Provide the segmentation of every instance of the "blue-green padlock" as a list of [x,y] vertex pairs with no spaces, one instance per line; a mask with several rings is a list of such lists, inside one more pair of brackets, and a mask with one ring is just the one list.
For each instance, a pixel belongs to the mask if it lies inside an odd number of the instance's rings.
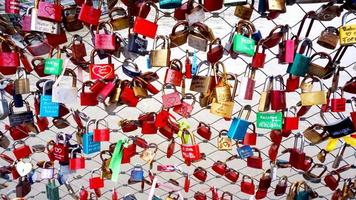
[[[229,138],[236,140],[243,140],[245,136],[247,130],[250,123],[248,120],[249,117],[251,112],[251,106],[249,105],[245,105],[239,112],[237,119],[235,116],[231,124],[227,134]],[[243,119],[242,117],[243,111],[247,111],[246,117]]]
[[86,132],[87,133],[83,134],[83,153],[85,154],[89,154],[99,152],[101,148],[101,143],[99,142],[94,142],[93,139],[93,131],[90,131],[89,129],[90,125],[94,125],[96,120],[94,119],[92,119],[88,121],[86,127]]
[[159,0],[159,5],[161,9],[171,9],[180,7],[182,4],[182,0]]
[[45,82],[43,86],[43,90],[42,94],[40,98],[40,117],[58,117],[59,115],[59,103],[55,102],[52,102],[52,95],[46,94],[46,91],[49,91],[48,87],[52,87],[47,85],[53,85],[54,81],[53,80],[49,80]]
[[50,200],[59,200],[59,188],[60,187],[56,186],[55,181],[54,179],[49,179],[49,181],[47,185],[46,184],[46,189],[47,199]]
[[287,73],[297,76],[304,77],[308,71],[311,60],[312,46],[312,42],[310,39],[306,38],[302,41],[300,48],[299,47],[299,52],[295,54],[294,62],[289,65],[287,71]]

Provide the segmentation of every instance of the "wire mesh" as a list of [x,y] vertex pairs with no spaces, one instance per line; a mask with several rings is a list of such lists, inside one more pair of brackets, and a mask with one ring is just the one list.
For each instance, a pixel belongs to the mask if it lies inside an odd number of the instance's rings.
[[[155,169],[158,164],[173,164],[189,174],[191,185],[188,193],[182,192],[185,199],[193,199],[194,193],[198,191],[207,191],[212,186],[216,187],[220,195],[225,191],[230,191],[235,199],[249,199],[249,196],[241,192],[240,186],[243,175],[250,175],[253,179],[256,187],[265,170],[270,168],[270,161],[268,157],[268,150],[271,144],[268,130],[257,129],[258,137],[256,147],[261,150],[263,161],[263,170],[253,169],[246,166],[246,161],[240,159],[229,162],[228,166],[235,169],[241,174],[237,183],[232,184],[225,178],[218,175],[210,168],[216,160],[225,160],[236,153],[235,147],[230,151],[223,152],[217,150],[216,143],[219,130],[228,129],[231,122],[210,114],[208,109],[200,107],[196,102],[190,119],[186,119],[195,134],[198,122],[202,121],[210,125],[213,131],[213,137],[208,142],[196,134],[196,139],[202,152],[206,153],[206,159],[188,166],[185,165],[180,152],[180,148],[176,145],[175,152],[169,160],[166,156],[166,148],[170,141],[160,134],[152,135],[142,135],[139,130],[128,133],[123,133],[118,123],[121,119],[137,119],[139,114],[147,112],[158,112],[161,107],[161,92],[151,98],[141,100],[136,108],[132,108],[125,105],[119,106],[111,112],[107,112],[102,104],[94,107],[80,107],[79,104],[71,106],[72,109],[78,109],[85,113],[92,119],[104,118],[109,122],[109,126],[112,131],[110,141],[113,143],[123,136],[136,136],[143,137],[146,141],[158,144],[158,150],[152,170],[159,179],[159,183],[167,183],[171,178],[179,182],[179,187],[183,189],[184,177],[178,173],[160,172]],[[253,111],[249,119],[254,122],[258,104],[258,100],[267,76],[282,74],[285,79],[289,75],[285,73],[288,65],[278,65],[276,57],[279,48],[267,49],[267,59],[264,67],[256,72],[256,84],[252,101],[247,101],[235,98],[234,116],[245,105],[252,105]],[[264,37],[268,35],[270,30],[277,25],[289,24],[293,35],[297,32],[302,18],[306,12],[317,9],[321,4],[297,4],[287,7],[287,12],[274,20],[267,20],[254,11],[251,20]],[[138,163],[142,164],[147,177],[149,166],[140,159],[138,154],[132,159],[130,164],[123,164],[118,183],[106,180],[100,199],[111,199],[111,189],[115,187],[121,198],[126,194],[135,194],[138,199],[146,199],[150,188],[147,184],[142,192],[139,184],[128,184],[131,169]],[[212,28],[216,37],[220,37],[225,44],[228,40],[231,31],[239,19],[233,15],[234,7],[225,7],[218,11],[206,14],[205,23]],[[72,173],[68,180],[76,195],[79,193],[81,186],[88,187],[88,181],[91,174],[91,170],[100,167],[102,163],[98,153],[86,155],[86,168]],[[72,118],[69,114],[66,119],[70,122],[70,126],[64,129],[58,129],[52,125],[44,132],[32,135],[24,140],[29,144],[46,144],[50,139],[54,139],[57,133],[62,132],[72,134],[71,143],[77,143],[75,136],[77,129]],[[339,85],[343,85],[346,81],[355,76],[354,64],[355,46],[350,46],[341,61],[342,68]],[[228,72],[236,73],[239,78],[245,76],[245,67],[251,62],[251,58],[244,56],[239,56],[235,59],[225,55],[222,60]],[[274,196],[274,190],[279,178],[286,174],[288,178],[288,186],[299,180],[304,180],[300,172],[290,168],[283,169],[279,168],[277,179],[272,181],[266,199],[285,199],[286,195],[278,197]],[[315,44],[321,31],[326,27],[332,25],[337,27],[341,25],[341,18],[328,22],[315,22],[309,37],[313,42],[313,52],[326,51],[332,56],[336,54],[336,50],[330,51]],[[170,33],[175,22],[173,15],[173,10],[159,10],[158,35],[166,35]],[[299,131],[303,131],[312,124],[319,123],[324,124],[319,115],[319,107],[313,107],[301,121]],[[166,69],[160,68],[146,69],[146,57],[140,57],[135,61],[143,71],[156,71],[160,77],[159,81],[154,83],[157,88],[161,88],[163,84],[163,79]],[[36,198],[45,199],[45,195],[47,181],[43,180],[33,184],[28,199]],[[330,199],[333,192],[325,186],[324,180],[319,183],[307,182],[323,199]],[[82,35],[89,53],[93,47],[89,30],[85,28],[78,32],[66,32],[69,39],[75,34]],[[325,142],[317,145],[313,145],[306,142],[304,147],[306,154],[311,156],[317,163],[316,154],[326,146]],[[200,165],[209,171],[207,180],[203,183],[192,176],[193,170]],[[281,155],[282,150],[293,147],[293,135],[283,139],[279,151],[278,159],[288,160],[287,154]],[[341,165],[355,163],[355,148],[347,147]],[[173,49],[171,58],[178,58],[184,62],[186,49],[193,51],[192,47],[184,46]],[[341,145],[341,141],[335,150],[328,155],[324,164],[328,167],[327,172],[333,170],[331,166]],[[113,57],[115,65],[115,72],[122,78],[127,78],[121,71],[121,65],[123,61],[123,55],[119,58]],[[299,92],[287,93],[288,106],[296,105],[299,100]],[[15,188],[17,181],[1,179],[1,183],[9,184],[7,188],[2,189],[1,193],[7,193]],[[69,193],[65,185],[60,185],[60,199],[69,199],[73,198]],[[33,164],[41,160],[49,160],[44,152],[30,156]],[[35,82],[41,78],[32,72],[30,76],[32,91]],[[162,197],[168,196],[169,192],[157,187],[156,194]],[[342,173],[342,179],[353,177],[355,172],[352,170]],[[206,59],[206,52],[197,52],[198,63]],[[89,77],[85,72],[82,78],[77,78],[80,84]],[[28,95],[23,98],[33,104],[33,95]],[[0,151],[11,156],[13,148]],[[108,149],[110,143],[103,143],[101,149]],[[330,79],[324,82],[325,86],[330,87],[331,83]],[[351,108],[349,104],[344,115],[348,115]],[[128,30],[118,31],[125,37]],[[334,115],[329,115],[328,119],[335,122]],[[1,120],[2,129],[8,120]],[[103,15],[101,20],[108,20],[107,15]],[[4,161],[0,159],[0,165],[7,165]],[[200,73],[206,73],[207,68],[203,68]],[[152,49],[152,41],[150,41],[148,49]],[[345,98],[351,98],[350,94],[345,94]],[[35,167],[36,173],[39,173],[39,168]],[[200,94],[194,94],[198,100]],[[186,86],[191,85],[187,79]],[[82,89],[78,86],[78,94]],[[72,69],[79,69],[72,65]],[[173,114],[180,120],[178,115]],[[178,144],[181,139],[177,138]],[[56,168],[60,167],[57,162]],[[211,195],[207,193],[210,200]],[[5,97],[10,100],[10,96]],[[10,134],[4,130],[5,134]]]

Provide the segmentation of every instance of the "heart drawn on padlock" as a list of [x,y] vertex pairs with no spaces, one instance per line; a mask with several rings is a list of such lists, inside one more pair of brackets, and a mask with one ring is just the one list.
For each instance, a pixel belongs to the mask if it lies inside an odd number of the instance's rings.
[[113,72],[113,70],[111,66],[109,65],[99,66],[101,65],[95,65],[92,70],[92,72],[93,72],[95,76],[100,77],[100,79],[104,79],[110,76]]
[[176,97],[174,96],[170,96],[172,97],[167,98],[167,107],[171,107],[175,105],[176,103]]
[[24,176],[30,173],[32,169],[32,164],[30,163],[26,163],[22,161],[19,161],[16,165],[16,169],[19,175],[23,177]]
[[51,6],[47,6],[46,5],[45,10],[48,15],[54,15],[54,13],[55,9]]

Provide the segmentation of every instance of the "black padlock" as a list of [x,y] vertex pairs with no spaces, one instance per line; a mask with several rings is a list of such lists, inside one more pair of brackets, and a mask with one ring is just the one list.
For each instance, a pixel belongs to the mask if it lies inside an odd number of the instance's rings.
[[147,54],[147,46],[148,42],[145,38],[145,37],[142,38],[140,37],[136,34],[129,34],[128,49],[131,52],[133,52],[143,56]]

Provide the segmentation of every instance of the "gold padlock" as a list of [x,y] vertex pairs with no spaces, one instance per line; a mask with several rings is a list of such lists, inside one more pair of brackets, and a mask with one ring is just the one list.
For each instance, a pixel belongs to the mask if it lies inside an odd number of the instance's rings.
[[[102,161],[102,165],[101,167],[102,173],[102,177],[107,179],[111,179],[112,175],[112,171],[109,167],[110,161],[111,163],[112,153],[108,150],[104,150],[100,152],[100,157]],[[108,155],[109,156],[108,158],[104,158],[104,155]]]
[[[202,69],[202,65],[206,64],[209,68],[208,69],[207,75],[203,76],[202,75],[197,75],[193,76],[190,87],[190,90],[193,91],[201,93],[207,93],[213,88],[209,87],[211,86],[212,78],[210,74],[211,74],[211,67],[209,62],[207,61],[203,61],[199,63],[197,67],[198,69]],[[199,72],[197,73],[199,74]]]
[[[14,81],[15,85],[15,90],[16,94],[25,94],[30,93],[30,82],[28,78],[26,72],[24,68],[18,68],[16,72],[16,80]],[[23,76],[21,79],[20,72],[23,72]]]
[[285,0],[268,0],[267,3],[267,9],[268,11],[284,13],[286,12],[286,4]]
[[300,94],[301,100],[302,105],[305,106],[322,105],[327,103],[326,91],[323,90],[323,84],[321,80],[317,77],[308,77],[308,76],[303,79],[302,83],[306,82],[306,80],[311,78],[312,79],[312,83],[317,82],[321,83],[320,84],[320,91],[308,91],[306,92],[304,91]]
[[[155,38],[154,43],[153,49],[150,53],[150,63],[152,67],[165,67],[169,66],[170,57],[171,51],[169,47],[169,41],[168,36],[164,36],[160,35]],[[163,40],[162,47],[161,49],[155,49],[159,46],[157,43],[159,39],[161,39]]]
[[[215,89],[216,98],[217,102],[230,102],[232,101],[231,90],[231,85],[229,84],[227,80],[227,76],[225,68],[223,63],[222,62],[218,62],[214,64],[214,70],[216,86]],[[215,69],[218,69],[219,65],[222,66],[223,72],[223,74],[221,75],[221,79],[219,82],[216,72],[217,70]]]
[[[169,34],[170,42],[170,48],[172,48],[180,46],[186,43],[188,38],[189,33],[188,26],[188,22],[184,21],[180,21],[175,24],[170,35]],[[184,26],[184,29],[179,31],[176,31],[176,29],[180,26]]]
[[259,102],[258,111],[261,112],[265,112],[269,110],[270,104],[270,96],[269,94],[272,87],[273,76],[268,76],[270,77],[267,77],[265,82],[264,85],[263,91],[261,93]]
[[154,159],[156,155],[156,153],[158,149],[158,148],[157,144],[153,143],[152,143],[150,144],[149,144],[147,148],[143,150],[141,154],[140,153],[140,158],[148,163],[152,163],[152,162]]
[[148,93],[146,89],[144,88],[143,87],[143,83],[137,79],[135,79],[133,85],[134,83],[133,88],[133,90],[136,97],[142,98],[146,98],[148,97]]
[[[110,10],[109,14],[109,18],[110,18],[109,22],[112,26],[114,31],[116,31],[128,28],[129,26],[129,21],[130,23],[129,17],[128,17],[125,9],[120,7],[114,7],[114,8]],[[121,16],[116,18],[114,16]]]
[[120,80],[117,84],[117,85],[110,97],[109,101],[111,104],[115,104],[119,103],[120,99],[121,91],[122,91],[121,86],[121,82]]
[[318,39],[317,43],[322,46],[329,49],[335,49],[339,41],[339,30],[334,27],[330,26],[321,32],[321,33]]
[[232,148],[232,141],[231,139],[227,137],[227,132],[229,131],[225,130],[222,130],[219,132],[219,136],[217,140],[217,144],[218,150],[223,151],[231,150]]
[[[327,132],[324,127],[320,124],[315,124],[309,127],[305,130],[303,132],[304,137],[308,140],[313,144],[317,144],[326,140],[327,138]],[[321,132],[318,132],[318,130],[321,130]]]
[[251,17],[254,9],[254,0],[252,0],[251,5],[250,3],[243,5],[237,5],[235,8],[235,10],[234,15],[242,19],[249,20],[250,20]]

